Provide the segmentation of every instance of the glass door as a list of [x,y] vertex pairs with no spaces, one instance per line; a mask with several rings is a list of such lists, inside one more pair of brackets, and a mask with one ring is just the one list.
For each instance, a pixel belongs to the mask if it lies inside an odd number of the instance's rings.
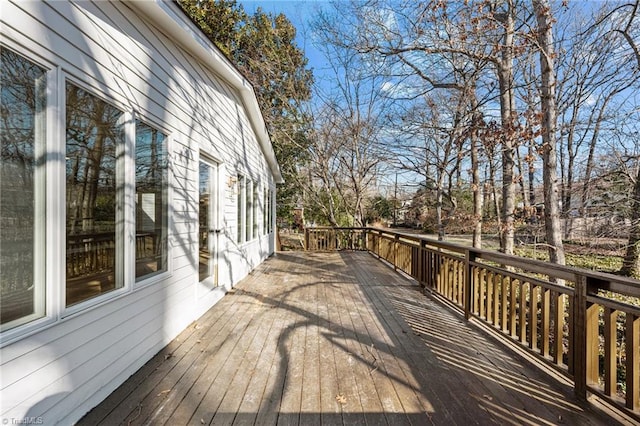
[[213,287],[217,286],[217,248],[218,231],[217,227],[218,217],[217,164],[202,159],[199,164],[199,281],[204,283],[209,287]]

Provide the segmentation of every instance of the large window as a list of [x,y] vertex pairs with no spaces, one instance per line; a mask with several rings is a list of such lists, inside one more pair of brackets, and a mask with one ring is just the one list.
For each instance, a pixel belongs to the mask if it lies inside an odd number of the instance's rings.
[[136,280],[167,270],[167,206],[167,149],[166,144],[167,136],[152,127],[137,120],[136,125],[135,166],[136,192]]
[[1,112],[0,131],[1,162],[0,160],[0,329],[5,330],[44,316],[45,312],[45,281],[44,277],[45,235],[45,208],[44,185],[46,101],[45,89],[46,71],[19,55],[5,48],[1,48],[0,97]]
[[258,200],[257,196],[258,192],[256,183],[242,175],[238,175],[237,210],[237,242],[241,243],[249,241],[258,236],[258,223],[257,218]]
[[66,302],[68,306],[123,286],[123,228],[124,224],[123,209],[124,192],[122,162],[124,142],[122,120],[123,112],[76,86],[67,82],[66,91],[66,263]]
[[[22,326],[39,319],[49,321],[82,308],[79,304],[118,289],[135,289],[134,282],[146,280],[169,270],[169,188],[168,135],[141,120],[134,121],[135,111],[126,112],[70,80],[63,80],[64,71],[46,69],[10,49],[0,46],[0,329],[9,336],[20,336]],[[64,107],[61,114],[46,114],[60,98]],[[64,131],[64,141],[55,138],[57,128]],[[55,289],[52,295],[45,293],[50,287]],[[65,250],[58,254],[56,248],[63,246]]]

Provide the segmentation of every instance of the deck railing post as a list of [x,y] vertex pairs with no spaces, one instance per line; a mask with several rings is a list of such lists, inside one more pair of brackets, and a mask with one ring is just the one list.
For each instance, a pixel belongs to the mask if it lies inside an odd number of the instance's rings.
[[598,357],[598,305],[588,302],[587,297],[591,292],[595,291],[588,278],[577,274],[575,284],[575,292],[573,300],[573,313],[572,324],[573,336],[572,340],[573,346],[571,353],[573,354],[573,370],[576,396],[586,400],[589,386],[598,383],[599,370]]
[[428,271],[428,267],[426,247],[426,241],[421,238],[419,247],[420,267],[420,282],[423,287],[427,287]]
[[638,410],[640,407],[640,371],[637,370],[640,368],[640,316],[630,313],[626,313],[626,334],[625,338],[626,358],[626,391],[625,406],[631,410]]
[[366,251],[369,251],[368,236],[368,228],[364,228],[362,232],[362,237],[363,245],[362,249]]
[[472,262],[474,262],[476,257],[476,253],[469,250],[465,250],[465,258],[464,281],[464,292],[463,296],[464,304],[465,319],[468,320],[470,319],[472,311],[473,296],[473,267]]
[[310,251],[309,244],[309,235],[310,233],[309,228],[305,228],[305,233],[304,240],[305,244],[304,249],[308,251],[309,249]]
[[396,234],[394,236],[394,244],[393,242],[394,248],[393,246],[394,254],[394,263],[393,261],[394,266],[394,270],[397,270],[398,268],[398,252],[399,240],[399,236],[400,235]]
[[572,362],[576,396],[582,399],[586,399],[587,393],[586,360],[586,342],[587,340],[585,327],[586,323],[586,297],[587,279],[583,276],[577,276],[575,283],[575,291],[572,303],[573,307],[572,312],[572,330],[573,334],[572,339],[572,350],[573,358]]

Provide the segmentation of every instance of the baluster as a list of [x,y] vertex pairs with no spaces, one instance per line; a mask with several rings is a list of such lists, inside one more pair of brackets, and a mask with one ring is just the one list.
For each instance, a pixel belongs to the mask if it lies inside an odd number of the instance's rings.
[[550,290],[546,289],[542,289],[541,304],[541,353],[543,357],[549,357],[549,348],[550,326]]
[[612,396],[615,394],[617,386],[616,347],[617,349],[617,323],[618,311],[617,311],[605,306],[604,311],[604,353],[605,357],[604,368],[604,382],[605,394],[608,396]]
[[493,285],[494,287],[493,300],[493,322],[494,326],[499,327],[500,313],[500,308],[499,303],[501,299],[501,290],[502,274],[495,273]]
[[486,318],[487,322],[492,323],[493,318],[492,314],[493,302],[494,278],[494,273],[491,271],[489,271],[487,277],[487,285],[486,292],[487,290],[486,299]]
[[[471,284],[473,295],[473,312],[478,315],[480,315],[480,302],[481,304],[480,295],[480,288],[482,284],[481,279],[481,275],[479,267],[473,265],[473,281]],[[475,261],[475,254],[473,259]]]
[[487,281],[487,271],[483,268],[481,272],[481,279],[479,282],[480,291],[479,300],[480,314],[479,312],[480,317],[486,319],[486,290],[485,286]]
[[636,410],[640,409],[640,322],[640,316],[628,312],[626,315],[626,334],[625,338],[626,354],[626,407],[632,410]]
[[517,337],[516,322],[517,324],[517,292],[519,280],[513,278],[510,282],[509,307],[509,326],[510,336],[514,338]]
[[508,320],[507,322],[508,314],[508,297],[509,285],[510,277],[504,275],[501,280],[501,330],[506,333],[508,329]]
[[565,298],[564,294],[557,292],[552,292],[552,300],[555,302],[552,314],[553,316],[554,330],[553,337],[554,341],[553,350],[554,361],[557,365],[561,365],[563,362],[564,347],[563,343],[564,333],[564,320]]
[[519,314],[519,326],[520,342],[524,344],[527,342],[527,322],[528,312],[531,308],[527,306],[527,293],[530,292],[531,284],[527,282],[523,282],[520,287]]

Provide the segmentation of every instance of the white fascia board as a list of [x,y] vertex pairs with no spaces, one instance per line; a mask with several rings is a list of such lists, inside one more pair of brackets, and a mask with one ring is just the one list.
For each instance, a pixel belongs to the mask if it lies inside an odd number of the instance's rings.
[[145,1],[133,1],[126,3],[139,11],[174,40],[209,67],[239,93],[256,136],[273,175],[276,183],[284,182],[266,127],[263,116],[260,109],[252,86],[212,42],[208,40],[175,2],[171,0],[147,0]]

